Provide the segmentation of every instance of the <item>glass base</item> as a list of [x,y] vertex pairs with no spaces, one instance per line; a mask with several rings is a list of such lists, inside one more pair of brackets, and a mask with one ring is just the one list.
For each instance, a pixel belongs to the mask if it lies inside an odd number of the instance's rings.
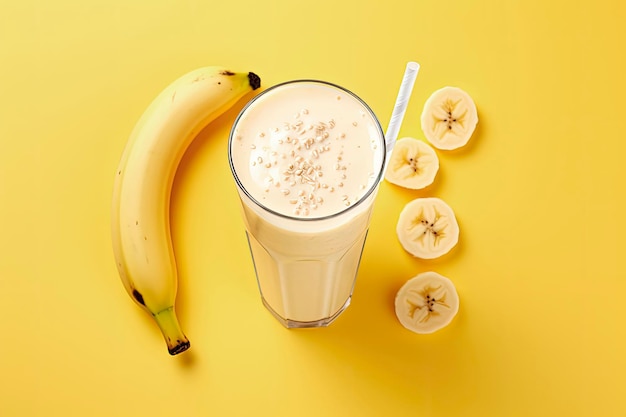
[[350,304],[351,300],[351,297],[349,297],[341,308],[335,313],[332,316],[318,320],[305,322],[292,320],[283,318],[275,311],[271,307],[266,301],[265,298],[261,297],[263,304],[272,315],[285,327],[289,329],[294,328],[309,328],[326,327],[332,323]]

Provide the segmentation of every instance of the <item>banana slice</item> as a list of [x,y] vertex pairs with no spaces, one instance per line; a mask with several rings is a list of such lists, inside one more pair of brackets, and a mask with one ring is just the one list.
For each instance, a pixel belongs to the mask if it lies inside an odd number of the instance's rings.
[[421,117],[421,127],[427,139],[434,147],[444,150],[451,150],[464,146],[469,140],[475,129],[478,119],[475,103],[466,92],[456,87],[445,87],[434,92],[426,101]]
[[404,327],[416,333],[423,334],[432,333],[448,325],[457,314],[459,307],[459,297],[453,282],[449,279],[435,272],[424,272],[409,280],[400,288],[395,299],[395,310],[397,318]]
[[410,137],[405,137],[397,141],[391,154],[389,164],[385,176],[386,180],[394,184],[411,189],[421,189],[426,187],[433,182],[439,168],[439,160],[433,148],[424,142]]
[[433,197],[427,198],[418,198],[408,203],[400,214],[396,229],[399,240],[406,251],[417,257],[424,259],[431,259],[439,257],[447,253],[457,244],[459,237],[459,227],[453,211],[443,200]]

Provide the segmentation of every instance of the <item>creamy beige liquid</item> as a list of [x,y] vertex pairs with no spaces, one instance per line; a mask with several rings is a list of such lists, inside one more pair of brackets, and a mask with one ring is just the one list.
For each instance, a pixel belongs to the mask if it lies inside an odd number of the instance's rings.
[[384,143],[379,124],[368,108],[346,91],[322,83],[298,82],[283,85],[262,94],[246,108],[238,120],[232,134],[230,154],[232,167],[239,184],[245,222],[260,289],[266,305],[283,320],[298,322],[314,322],[332,317],[346,306],[350,298],[369,222],[371,208],[384,160]]

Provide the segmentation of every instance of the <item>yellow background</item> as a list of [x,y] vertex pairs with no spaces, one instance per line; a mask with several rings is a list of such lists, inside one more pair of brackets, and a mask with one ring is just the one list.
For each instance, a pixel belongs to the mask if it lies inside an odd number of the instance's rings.
[[[341,1],[239,1],[3,0],[0,11],[0,416],[252,416],[565,416],[624,416],[626,377],[626,254],[626,190],[625,77],[626,7],[622,1]],[[445,85],[457,85],[472,94],[479,111],[479,126],[469,145],[460,152],[440,152],[441,170],[434,185],[421,193],[382,184],[351,307],[328,329],[287,331],[261,306],[226,155],[228,130],[245,99],[203,132],[192,145],[179,170],[172,197],[173,234],[180,268],[179,315],[193,348],[184,354],[170,358],[156,324],[128,298],[118,277],[111,251],[109,215],[113,175],[131,128],[154,96],[173,79],[196,67],[216,64],[260,74],[265,86],[300,77],[320,78],[348,87],[369,103],[386,128],[406,61],[419,61],[421,68],[400,135],[423,138],[418,118],[429,93]],[[406,280],[423,270],[434,270],[454,280],[461,298],[461,312],[450,326],[433,335],[416,335],[402,328],[393,314],[393,295]],[[403,252],[394,233],[396,218],[404,204],[419,196],[440,196],[455,209],[462,237],[454,252],[436,261],[420,261]]]

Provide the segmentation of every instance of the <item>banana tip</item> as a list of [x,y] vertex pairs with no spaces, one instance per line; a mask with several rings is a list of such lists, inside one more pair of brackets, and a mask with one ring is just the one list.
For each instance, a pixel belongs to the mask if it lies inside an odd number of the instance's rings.
[[187,340],[179,343],[173,346],[168,346],[168,351],[170,355],[174,356],[183,352],[189,349],[190,347],[190,342]]
[[255,90],[259,88],[261,84],[261,80],[259,76],[252,72],[249,72],[248,75],[249,83],[253,90]]

